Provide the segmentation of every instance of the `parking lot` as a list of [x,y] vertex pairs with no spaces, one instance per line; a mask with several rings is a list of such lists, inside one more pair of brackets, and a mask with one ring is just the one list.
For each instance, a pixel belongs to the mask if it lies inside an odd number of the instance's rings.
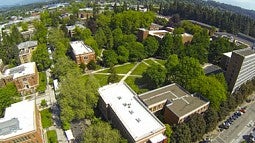
[[[221,126],[221,127],[225,128],[214,138],[212,142],[215,143],[239,143],[245,140],[248,141],[249,137],[250,132],[251,133],[255,126],[254,127],[255,113],[255,103],[251,103],[247,108],[245,113],[239,113],[242,114],[242,115],[235,119],[234,118],[231,124],[230,118],[227,118]],[[232,118],[234,114],[233,113],[230,117],[232,116]],[[237,115],[236,115],[234,116],[239,116]],[[235,114],[237,114],[236,112]]]

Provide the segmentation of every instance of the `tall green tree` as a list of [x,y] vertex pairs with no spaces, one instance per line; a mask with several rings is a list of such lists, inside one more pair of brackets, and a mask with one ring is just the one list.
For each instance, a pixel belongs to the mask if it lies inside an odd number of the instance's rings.
[[112,128],[108,123],[101,121],[99,121],[99,122],[90,126],[85,130],[84,139],[84,143],[119,143],[121,140],[121,136],[118,131],[118,130]]
[[211,105],[214,109],[219,110],[220,106],[221,103],[227,99],[226,93],[227,93],[226,89],[225,89],[224,85],[223,85],[214,77],[209,76],[211,77],[203,76],[204,75],[196,77],[192,79],[191,79],[189,84],[187,85],[188,89],[192,92],[196,92],[201,94],[205,97],[210,101],[210,107]]
[[154,89],[159,87],[163,85],[166,79],[166,69],[163,67],[159,65],[155,65],[157,66],[152,66],[147,69],[143,74],[143,79],[148,82],[145,82],[149,84],[150,85],[148,85],[150,89]]
[[92,48],[95,52],[97,56],[100,56],[98,45],[96,41],[93,37],[89,37],[91,38],[87,38],[85,41],[85,45],[86,44]]
[[107,42],[107,38],[102,28],[99,28],[96,33],[94,37],[97,42],[99,49],[100,49],[104,48]]
[[46,28],[43,22],[35,21],[34,24],[34,26],[36,30],[34,37],[34,39],[35,39],[37,40],[39,44],[46,44],[47,40],[47,26]]
[[119,46],[117,49],[118,58],[118,62],[121,63],[126,63],[128,61],[129,57],[129,53],[128,49],[127,49],[123,46]]
[[108,27],[107,27],[103,30],[105,31],[106,41],[106,45],[105,43],[106,49],[112,49],[113,47],[113,36],[110,28]]
[[103,62],[105,66],[109,67],[114,65],[118,63],[117,57],[118,57],[116,53],[114,52],[116,51],[110,50],[105,50],[103,53]]
[[47,69],[51,66],[52,62],[50,58],[49,59],[49,54],[47,50],[47,48],[45,44],[41,44],[39,45],[38,45],[36,49],[33,53],[32,57],[32,61],[36,62],[37,67],[39,71],[43,71]]
[[206,132],[210,132],[214,130],[216,128],[218,121],[219,117],[218,116],[217,110],[214,109],[210,107],[209,108],[205,113],[204,115],[204,119],[206,123]]
[[5,109],[6,108],[10,106],[12,104],[20,100],[20,95],[17,91],[16,87],[15,87],[14,83],[9,83],[4,87],[0,88],[0,117],[3,117]]
[[96,107],[98,99],[98,94],[96,90],[97,89],[99,88],[99,84],[97,80],[92,76],[89,76],[89,79],[84,81],[80,72],[78,73],[67,73],[66,76],[60,78],[61,82],[59,103],[61,111],[60,117],[62,122],[63,122],[64,128],[66,130],[70,128],[70,122],[75,119],[92,118],[94,115],[94,110],[92,110]]
[[187,122],[189,123],[187,123],[190,129],[191,135],[191,141],[193,142],[200,141],[198,140],[202,139],[203,135],[205,134],[206,128],[206,123],[203,117],[203,115],[199,114],[196,114],[192,115],[190,120]]
[[109,74],[108,80],[107,78],[108,83],[114,83],[118,82],[119,79],[117,74],[116,71],[112,65],[109,70],[110,76]]
[[190,143],[191,141],[191,132],[188,125],[184,123],[178,125],[174,125],[173,128],[173,132],[170,138],[171,139],[171,143]]
[[176,67],[174,73],[172,77],[173,77],[173,81],[178,83],[183,86],[186,87],[189,82],[193,79],[198,77],[204,75],[204,72],[198,60],[193,58],[187,57],[183,57],[185,58],[181,59],[179,63]]
[[114,29],[112,33],[113,39],[113,44],[115,49],[120,46],[123,38],[123,34],[121,29],[119,28],[115,28],[117,29]]
[[10,36],[13,41],[14,44],[17,44],[22,42],[23,40],[23,38],[16,25],[15,25],[11,27],[11,32]]
[[176,67],[179,63],[179,59],[177,55],[173,54],[174,55],[170,55],[168,58],[166,64],[165,62],[165,66],[167,71],[167,75],[168,79],[170,79],[171,81],[173,74],[174,76],[174,72]]
[[128,47],[129,53],[129,59],[131,62],[140,61],[146,57],[145,50],[143,44],[139,42],[133,42],[129,43],[127,47]]
[[145,48],[146,56],[150,57],[155,55],[155,54],[159,47],[159,44],[156,38],[154,37],[150,37],[146,38],[143,42],[144,48]]
[[167,143],[170,143],[170,138],[173,132],[173,131],[170,125],[169,124],[165,124],[166,129],[165,134],[167,137]]
[[173,54],[172,48],[173,46],[173,36],[167,33],[162,40],[160,44],[159,51],[158,49],[158,54],[161,58],[166,59],[170,56],[169,55]]

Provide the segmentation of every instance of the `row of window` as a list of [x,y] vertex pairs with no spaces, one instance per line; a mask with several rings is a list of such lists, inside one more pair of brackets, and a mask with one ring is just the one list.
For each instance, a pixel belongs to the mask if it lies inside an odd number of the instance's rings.
[[33,134],[25,136],[24,136],[17,138],[13,140],[12,139],[12,143],[16,143],[25,142],[23,141],[30,142],[27,140],[31,140],[30,139],[35,137],[35,135]]

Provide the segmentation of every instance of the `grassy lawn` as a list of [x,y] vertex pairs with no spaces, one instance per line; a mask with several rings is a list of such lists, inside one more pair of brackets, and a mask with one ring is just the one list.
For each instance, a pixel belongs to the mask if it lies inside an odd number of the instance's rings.
[[41,114],[42,127],[44,128],[48,128],[48,127],[52,126],[53,122],[52,119],[52,115],[50,109],[46,109],[44,110],[43,110],[40,112]]
[[41,93],[44,92],[45,92],[46,88],[47,81],[46,74],[45,72],[39,72],[39,87],[38,85],[37,91]]
[[135,63],[131,63],[123,66],[115,67],[115,70],[117,74],[125,74],[129,72],[135,65]]
[[57,139],[57,135],[55,130],[49,130],[51,131],[47,131],[47,133],[48,143],[58,143]]
[[[100,86],[103,86],[108,84],[107,80],[108,80],[109,75],[104,75],[94,74],[94,76],[99,82]],[[119,82],[123,76],[118,76],[119,78]]]
[[[120,66],[113,68],[115,69],[117,74],[126,74],[127,73],[134,67],[135,63],[131,63],[124,65],[120,65]],[[105,69],[105,70],[98,72],[99,73],[109,73],[109,69]]]
[[141,62],[131,74],[134,75],[142,75],[143,71],[144,73],[148,67],[146,64],[142,63]]
[[128,77],[125,81],[131,88],[132,89],[138,94],[143,93],[148,91],[149,90],[141,87],[142,85],[143,84],[139,82],[141,82],[141,78],[135,77]]
[[156,65],[158,64],[156,63],[150,59],[144,61],[151,66]]
[[163,65],[165,65],[166,61],[167,60],[157,59],[156,60],[156,61]]

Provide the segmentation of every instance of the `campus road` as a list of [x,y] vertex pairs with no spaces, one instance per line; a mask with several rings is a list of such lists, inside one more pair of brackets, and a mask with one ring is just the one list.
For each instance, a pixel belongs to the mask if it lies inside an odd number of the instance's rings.
[[255,115],[255,103],[253,103],[247,106],[247,111],[242,116],[235,120],[231,126],[227,130],[223,130],[216,138],[214,138],[212,142],[215,143],[239,143],[243,141],[249,137],[247,136],[251,133],[255,126],[254,127]]

